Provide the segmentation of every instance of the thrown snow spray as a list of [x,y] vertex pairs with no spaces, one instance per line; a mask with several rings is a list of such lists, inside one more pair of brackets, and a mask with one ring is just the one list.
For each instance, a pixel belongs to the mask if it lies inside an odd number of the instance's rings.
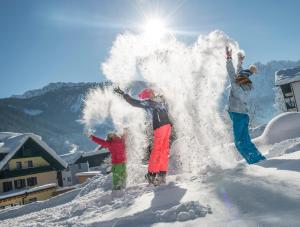
[[[227,146],[230,136],[224,122],[226,100],[225,96],[227,84],[227,77],[225,57],[225,46],[229,45],[233,50],[233,57],[239,50],[238,44],[221,31],[215,31],[206,36],[201,36],[193,46],[189,46],[177,40],[174,36],[169,36],[159,42],[150,42],[144,35],[124,34],[118,36],[110,52],[110,56],[102,66],[103,73],[107,78],[135,97],[137,87],[131,87],[133,81],[143,81],[154,86],[154,90],[165,97],[169,106],[169,112],[177,138],[173,144],[170,154],[171,158],[170,171],[174,173],[185,172],[199,173],[207,170],[207,167],[213,168],[218,167],[222,168],[229,167],[234,159]],[[126,101],[114,94],[111,89],[102,90],[98,88],[90,91],[86,98],[82,119],[87,128],[95,128],[97,124],[105,123],[108,118],[120,134],[126,127],[129,132],[127,143],[129,182],[143,179],[140,174],[145,173],[146,168],[142,168],[141,160],[144,156],[145,149],[148,145],[147,132],[148,126],[145,111],[131,106]]]

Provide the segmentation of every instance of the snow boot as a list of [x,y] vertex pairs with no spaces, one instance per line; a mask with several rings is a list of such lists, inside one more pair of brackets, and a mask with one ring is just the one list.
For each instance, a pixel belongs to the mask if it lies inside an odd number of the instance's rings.
[[153,184],[154,186],[158,186],[166,184],[166,172],[162,171],[158,173],[155,178],[153,182]]
[[157,180],[158,185],[161,185],[166,184],[166,176],[167,172],[163,171],[160,171],[157,176],[156,178]]
[[254,164],[258,163],[262,161],[265,161],[266,159],[266,157],[262,155],[261,155],[255,160],[250,160],[252,161],[248,163],[250,164]]
[[156,178],[156,173],[154,173],[148,172],[145,176],[145,178],[148,182],[150,184],[154,184],[154,182]]

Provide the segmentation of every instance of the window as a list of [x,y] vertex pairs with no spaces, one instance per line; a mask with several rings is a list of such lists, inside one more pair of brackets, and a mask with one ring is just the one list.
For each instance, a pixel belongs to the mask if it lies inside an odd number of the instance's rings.
[[30,198],[29,200],[30,202],[34,202],[37,201],[37,198],[33,197],[35,198]]
[[293,109],[297,108],[296,107],[296,103],[294,97],[288,97],[290,98],[285,98],[285,100],[286,106],[288,110]]
[[33,162],[34,161],[30,160],[28,162],[28,168],[33,168]]
[[293,96],[293,92],[290,84],[283,84],[285,85],[281,85],[281,88],[284,95],[284,97],[289,97]]
[[12,190],[13,188],[12,182],[11,181],[9,182],[3,182],[3,192],[6,192]]
[[71,177],[67,177],[68,182],[71,182]]
[[81,169],[81,163],[78,163],[78,168]]
[[31,178],[27,178],[27,186],[32,186],[37,185],[37,178],[35,177],[29,177]]
[[284,84],[286,85],[281,85],[281,88],[283,93],[286,106],[288,111],[295,111],[297,109],[296,104],[296,103],[293,91],[291,85],[292,84]]
[[25,183],[25,179],[18,179],[20,180],[15,180],[14,183],[15,189],[20,189],[25,187],[26,186]]
[[16,169],[22,169],[22,162],[16,162]]
[[37,200],[37,198],[33,197],[35,198],[30,198],[30,199],[24,202],[24,204],[33,203],[31,202],[36,202]]

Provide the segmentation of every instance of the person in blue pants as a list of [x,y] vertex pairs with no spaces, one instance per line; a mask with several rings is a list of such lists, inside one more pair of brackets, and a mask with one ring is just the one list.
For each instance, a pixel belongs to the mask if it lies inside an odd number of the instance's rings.
[[240,154],[244,157],[248,164],[253,164],[265,159],[265,157],[260,153],[256,147],[252,142],[249,133],[249,118],[247,105],[250,92],[252,88],[252,83],[249,78],[251,75],[256,73],[256,68],[254,65],[250,65],[249,69],[243,70],[242,65],[244,58],[245,57],[241,54],[238,55],[238,59],[237,74],[235,71],[232,61],[232,51],[226,46],[226,58],[227,60],[226,65],[228,74],[230,81],[231,86],[229,98],[229,107],[228,112],[233,124],[234,140],[235,145]]

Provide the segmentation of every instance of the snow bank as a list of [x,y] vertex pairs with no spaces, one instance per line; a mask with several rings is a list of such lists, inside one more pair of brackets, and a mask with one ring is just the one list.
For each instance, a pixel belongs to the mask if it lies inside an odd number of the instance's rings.
[[281,155],[292,153],[300,150],[300,137],[297,138],[291,139],[290,139],[282,141],[278,143],[276,143],[270,146],[263,146],[262,149],[264,152],[267,158],[268,159],[274,157],[283,156]]
[[112,176],[111,174],[107,175],[104,175],[100,174],[96,176],[87,180],[83,185],[81,190],[78,195],[80,197],[85,195],[97,189],[100,189],[104,191],[110,191],[112,188]]
[[300,137],[300,113],[296,112],[292,112],[294,113],[284,113],[279,115],[270,121],[266,127],[263,134],[256,140],[259,144],[265,145],[269,145],[282,142],[282,141],[295,138]]

